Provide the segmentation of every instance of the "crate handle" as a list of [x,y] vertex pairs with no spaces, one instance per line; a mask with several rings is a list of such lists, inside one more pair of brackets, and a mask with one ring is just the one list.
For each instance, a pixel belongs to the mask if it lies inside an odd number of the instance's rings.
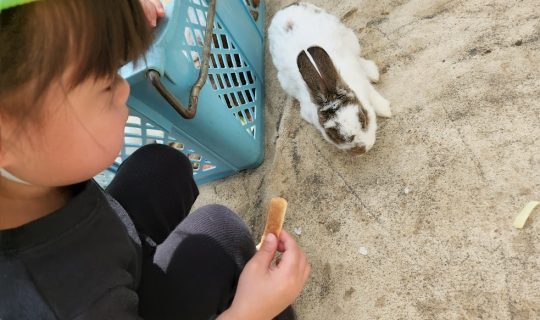
[[197,110],[199,94],[206,81],[208,75],[209,63],[209,59],[211,51],[211,45],[213,34],[214,21],[216,10],[216,0],[210,0],[206,24],[206,30],[204,42],[202,63],[198,78],[191,90],[188,109],[165,87],[161,81],[161,76],[159,72],[153,69],[148,70],[146,74],[147,77],[155,88],[161,95],[175,110],[181,116],[186,119],[192,119],[195,117]]

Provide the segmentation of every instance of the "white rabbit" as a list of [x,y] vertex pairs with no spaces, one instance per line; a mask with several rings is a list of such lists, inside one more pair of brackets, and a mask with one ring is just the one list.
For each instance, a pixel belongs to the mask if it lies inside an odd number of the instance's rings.
[[307,3],[296,3],[278,11],[272,20],[268,30],[269,47],[273,62],[278,72],[278,79],[283,89],[300,102],[302,117],[317,128],[325,139],[339,148],[357,153],[364,153],[374,145],[377,125],[375,114],[385,117],[391,117],[390,103],[379,94],[371,83],[379,80],[379,73],[374,61],[362,59],[360,45],[353,31],[342,24],[337,17],[331,15],[322,9]]

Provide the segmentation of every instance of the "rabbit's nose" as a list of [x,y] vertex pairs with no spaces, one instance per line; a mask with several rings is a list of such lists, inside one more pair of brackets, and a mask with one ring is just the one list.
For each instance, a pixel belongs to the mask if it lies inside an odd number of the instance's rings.
[[366,147],[364,146],[358,146],[351,148],[349,151],[350,153],[358,155],[363,154],[366,152]]

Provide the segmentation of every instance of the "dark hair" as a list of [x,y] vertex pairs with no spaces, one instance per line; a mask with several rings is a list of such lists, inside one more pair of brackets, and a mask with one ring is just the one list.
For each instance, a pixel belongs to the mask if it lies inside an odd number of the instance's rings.
[[[100,78],[114,76],[122,64],[137,59],[146,51],[152,40],[152,31],[146,19],[139,0],[44,0],[12,8],[0,12],[0,113],[19,121],[23,116],[39,114],[38,98],[53,82],[59,80],[69,66],[75,68],[69,79],[64,85],[69,89],[74,87],[90,77]],[[16,103],[7,103],[6,99],[21,91],[25,92],[23,96],[15,98]]]

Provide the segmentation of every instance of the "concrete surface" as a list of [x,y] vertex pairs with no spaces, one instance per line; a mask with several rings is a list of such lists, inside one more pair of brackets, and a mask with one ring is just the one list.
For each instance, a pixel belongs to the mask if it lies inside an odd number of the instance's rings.
[[[398,0],[331,1],[313,0],[315,4],[340,17],[360,37],[366,58],[375,60],[383,73],[377,88],[392,102],[394,117],[388,120],[379,119],[378,141],[369,153],[358,157],[339,152],[323,140],[318,132],[300,118],[298,104],[282,92],[268,52],[266,58],[266,161],[259,169],[204,186],[196,206],[217,202],[232,207],[246,220],[258,239],[263,228],[268,200],[280,194],[290,200],[285,229],[302,228],[298,241],[309,255],[313,270],[309,282],[295,305],[302,319],[540,319],[540,212],[536,211],[523,230],[512,229],[513,218],[528,201],[540,198],[540,2],[536,0],[471,0],[467,1],[429,0],[416,1]],[[267,0],[267,24],[275,12],[292,0]]]

